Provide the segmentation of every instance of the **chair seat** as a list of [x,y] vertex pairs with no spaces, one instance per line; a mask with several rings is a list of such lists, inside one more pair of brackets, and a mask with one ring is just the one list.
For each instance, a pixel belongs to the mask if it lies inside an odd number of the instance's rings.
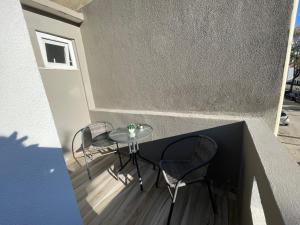
[[[92,139],[92,146],[95,147],[103,147],[103,148],[111,146],[114,144],[115,144],[115,142],[109,138],[108,133],[104,133],[102,134],[101,134]],[[82,152],[82,143],[80,147],[80,148],[77,149],[76,152]]]
[[115,142],[109,138],[109,136],[107,132],[105,133],[103,133],[97,136],[92,139],[92,146],[99,147],[107,147],[112,145],[116,143]]
[[[160,161],[160,166],[162,170],[165,179],[169,186],[174,188],[176,184],[183,175],[190,170],[195,167],[194,163],[192,161],[188,160],[164,160]],[[188,175],[182,180],[178,183],[178,187],[181,187],[186,185],[191,182],[200,180],[204,178],[206,174],[207,168],[203,167],[199,169]]]

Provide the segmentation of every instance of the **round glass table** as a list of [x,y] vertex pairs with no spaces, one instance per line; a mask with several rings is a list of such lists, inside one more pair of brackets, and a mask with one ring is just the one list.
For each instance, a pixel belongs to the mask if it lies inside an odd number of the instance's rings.
[[140,187],[141,191],[143,191],[143,185],[138,163],[137,158],[138,157],[152,164],[155,169],[155,165],[151,162],[143,157],[139,154],[139,141],[140,141],[148,137],[152,134],[153,129],[150,125],[146,124],[140,124],[131,134],[128,129],[129,128],[118,128],[113,130],[109,133],[109,137],[113,140],[119,143],[127,144],[129,148],[129,158],[121,167],[118,172],[118,173],[122,171],[131,160],[136,167],[139,179]]

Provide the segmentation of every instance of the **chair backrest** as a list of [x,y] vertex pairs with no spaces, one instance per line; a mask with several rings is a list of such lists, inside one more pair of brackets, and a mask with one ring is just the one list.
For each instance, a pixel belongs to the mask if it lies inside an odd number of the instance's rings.
[[210,138],[206,136],[204,136],[200,135],[193,140],[195,141],[194,145],[192,158],[193,164],[201,164],[210,162],[215,155],[217,151],[217,145],[215,141]]
[[102,134],[104,134],[110,132],[113,128],[113,127],[110,123],[106,122],[96,122],[89,125],[82,129],[82,144],[83,148],[87,148],[91,146],[94,138]]
[[97,136],[101,135],[101,134],[109,132],[113,130],[113,126],[110,123],[106,122],[97,122],[93,123],[87,126],[88,127],[89,127],[92,137],[93,138],[95,138]]
[[190,157],[191,163],[191,167],[193,167],[189,169],[194,169],[198,168],[200,169],[190,171],[190,173],[187,173],[184,179],[188,180],[192,180],[198,177],[199,178],[206,176],[208,168],[210,162],[214,157],[217,151],[217,146],[216,142],[212,139],[206,136],[202,135],[196,135],[198,136],[193,136],[186,139],[191,142],[189,146],[190,147],[191,159]]
[[90,128],[89,127],[88,125],[87,127],[83,128],[82,133],[82,146],[84,149],[90,147],[92,144],[92,133]]
[[194,135],[192,136],[187,136],[177,140],[169,144],[165,149],[165,153],[162,153],[165,155],[164,159],[175,160],[191,160],[194,162],[192,163],[200,164],[211,160],[216,153],[217,149],[217,145],[214,140],[206,136],[202,135]]
[[186,166],[185,164],[184,174],[180,174],[178,178],[178,183],[180,180],[184,180],[187,182],[191,182],[194,180],[200,179],[206,176],[207,170],[210,162],[216,154],[217,150],[217,146],[216,142],[209,137],[202,135],[193,135],[191,136],[187,136],[177,140],[171,143],[167,146],[162,154],[161,159],[176,160],[183,160],[187,162]]

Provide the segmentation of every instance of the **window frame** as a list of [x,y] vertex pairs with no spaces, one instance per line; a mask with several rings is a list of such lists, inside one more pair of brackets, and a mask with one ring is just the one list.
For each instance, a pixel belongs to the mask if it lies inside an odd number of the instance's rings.
[[[45,33],[38,31],[36,31],[36,33],[41,53],[44,64],[45,69],[53,69],[72,70],[76,70],[77,68],[77,64],[73,46],[72,40],[63,38],[53,35]],[[65,59],[66,63],[60,63],[48,62],[47,54],[46,49],[46,43],[53,45],[60,46],[64,47],[65,55]],[[70,57],[71,59],[72,65],[70,65]]]

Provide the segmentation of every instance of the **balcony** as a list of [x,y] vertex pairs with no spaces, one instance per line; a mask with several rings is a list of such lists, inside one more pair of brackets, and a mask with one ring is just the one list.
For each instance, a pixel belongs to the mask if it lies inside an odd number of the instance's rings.
[[[217,214],[212,213],[207,187],[199,183],[180,190],[172,219],[172,225],[214,224],[219,225],[300,225],[300,177],[299,168],[275,137],[282,100],[282,85],[288,66],[285,53],[289,53],[297,1],[280,0],[275,3],[268,1],[203,1],[189,0],[183,3],[179,1],[108,1],[94,0],[78,13],[47,0],[10,0],[0,0],[2,30],[1,35],[1,65],[0,149],[2,153],[0,175],[3,182],[0,186],[0,225],[82,225],[165,225],[171,200],[165,182],[161,178],[158,189],[154,185],[161,153],[167,144],[184,136],[202,134],[211,137],[218,145],[218,152],[211,164],[208,173],[217,205]],[[139,161],[145,189],[142,193],[139,189],[136,171],[131,163],[118,177],[116,171],[119,166],[118,157],[109,149],[96,153],[90,163],[92,179],[88,179],[82,156],[79,152],[75,161],[72,156],[70,147],[76,131],[95,121],[108,121],[118,128],[133,122],[150,124],[153,128],[153,137],[140,144],[140,153],[157,166],[155,171],[147,161]],[[121,150],[123,159],[128,158],[128,149],[123,145]]]
[[[210,128],[145,142],[139,146],[142,156],[158,164],[160,154],[167,144],[181,137],[196,134],[203,134],[212,137],[219,145],[217,156],[209,168],[209,175],[213,183],[213,190],[218,209],[218,213],[214,215],[210,204],[207,186],[200,183],[189,186],[189,188],[181,190],[176,203],[172,220],[172,224],[186,225],[191,224],[221,224],[225,225],[242,224],[292,224],[299,219],[298,211],[288,207],[287,213],[286,199],[290,198],[289,193],[283,190],[290,186],[291,179],[298,183],[299,179],[295,179],[295,172],[290,172],[299,170],[297,165],[283,149],[264,122],[258,119],[249,119],[241,122],[227,122],[219,120],[206,120],[212,127]],[[80,211],[84,224],[105,224],[109,225],[116,224],[166,224],[167,217],[171,201],[165,182],[162,178],[159,187],[154,187],[158,169],[153,170],[152,165],[144,161],[140,161],[145,191],[140,193],[136,171],[132,165],[117,177],[117,170],[119,166],[118,156],[108,151],[96,154],[91,162],[92,181],[89,180],[84,165],[83,157],[78,153],[77,161],[68,160],[68,166],[70,175]],[[125,146],[122,150],[122,157],[126,159],[128,150]],[[299,204],[296,201],[298,193],[294,192],[295,199],[290,203],[295,206]],[[285,167],[281,163],[282,161],[287,162]],[[296,188],[298,184],[294,183]]]

